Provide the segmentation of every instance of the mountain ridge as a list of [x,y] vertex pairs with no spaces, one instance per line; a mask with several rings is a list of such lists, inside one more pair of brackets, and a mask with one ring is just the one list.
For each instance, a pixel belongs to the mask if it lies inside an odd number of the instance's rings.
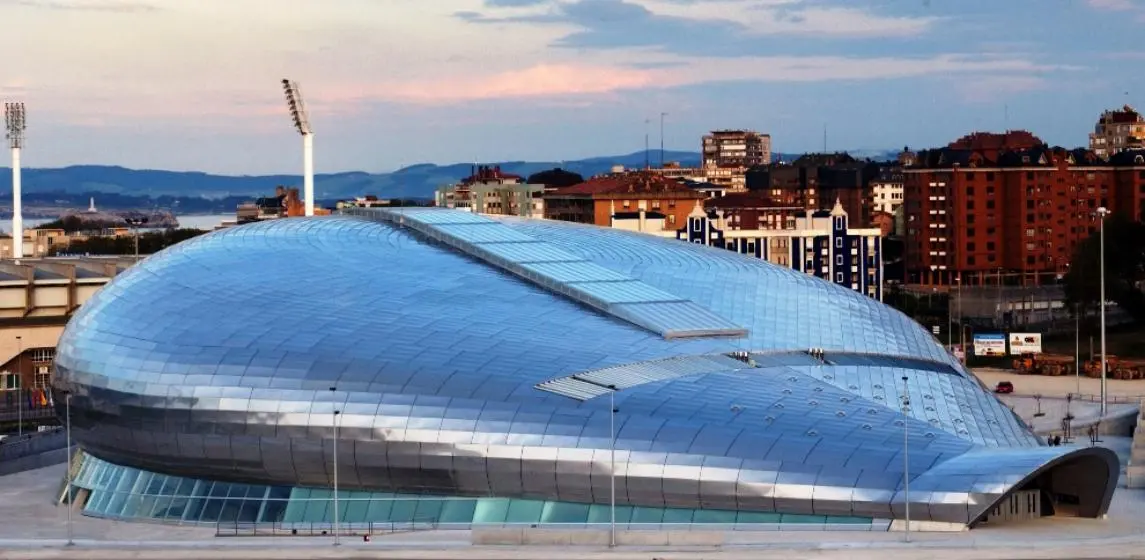
[[[166,196],[195,196],[212,199],[240,196],[254,197],[271,194],[278,185],[300,186],[301,176],[292,174],[226,175],[195,171],[172,171],[153,169],[136,169],[115,165],[80,164],[57,168],[24,168],[22,184],[26,193],[63,193],[67,194],[96,193],[157,197]],[[315,174],[315,196],[320,199],[335,199],[371,194],[384,198],[432,198],[434,190],[440,186],[454,183],[470,174],[473,163],[417,163],[386,173],[373,173],[357,170]],[[557,167],[588,177],[607,172],[616,165],[632,168],[644,167],[646,161],[658,166],[661,157],[659,150],[641,151],[623,155],[600,156],[564,161],[527,161],[523,160],[492,162],[483,165],[499,166],[503,172],[526,176]],[[665,150],[663,157],[665,162],[677,162],[686,168],[700,165],[700,152]],[[885,159],[898,152],[856,149],[855,154],[874,159]],[[0,192],[11,193],[11,174],[9,168],[0,168]],[[789,161],[800,155],[776,153],[773,159]]]

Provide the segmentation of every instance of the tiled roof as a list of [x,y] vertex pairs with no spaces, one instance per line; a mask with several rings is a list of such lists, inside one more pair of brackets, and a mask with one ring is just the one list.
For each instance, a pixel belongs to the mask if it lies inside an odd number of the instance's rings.
[[775,203],[771,198],[764,193],[756,191],[757,192],[735,193],[730,193],[724,196],[707,200],[704,203],[705,208],[712,209],[759,208],[781,208],[785,206]]
[[555,190],[552,194],[559,196],[566,195],[615,195],[643,193],[671,194],[683,198],[699,198],[703,195],[674,180],[666,178],[658,174],[646,172],[625,173],[605,175],[592,178],[580,184]]

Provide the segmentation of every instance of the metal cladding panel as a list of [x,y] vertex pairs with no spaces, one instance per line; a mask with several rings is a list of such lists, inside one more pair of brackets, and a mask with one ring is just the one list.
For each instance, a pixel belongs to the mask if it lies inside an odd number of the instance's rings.
[[[630,277],[613,281],[567,283],[553,275],[539,275],[523,265],[537,262],[534,257],[513,258],[504,248],[505,244],[522,244],[524,250],[559,255],[559,250],[544,248],[545,243],[493,220],[481,217],[478,222],[471,213],[464,223],[454,223],[449,214],[465,214],[459,211],[418,209],[347,209],[346,214],[408,227],[431,239],[448,245],[499,268],[522,277],[550,290],[670,338],[715,336],[740,337],[747,335],[745,329],[686,299],[652,287]],[[595,267],[601,269],[592,274],[599,277],[618,274],[585,260],[561,256],[558,261],[567,263],[580,262],[583,273]],[[652,306],[633,306],[617,309],[618,304],[661,304],[669,302],[675,304],[668,309]]]
[[[322,488],[331,485],[336,417],[339,479],[349,490],[607,503],[609,482],[615,473],[619,503],[636,507],[697,507],[753,514],[895,516],[899,514],[903,428],[909,435],[916,519],[962,522],[1036,472],[1072,458],[1049,450],[915,323],[860,294],[753,259],[688,243],[571,224],[506,219],[501,225],[542,241],[469,244],[520,269],[540,262],[586,262],[695,303],[711,316],[658,304],[618,304],[658,306],[665,327],[705,329],[720,318],[745,328],[744,338],[668,338],[543,288],[542,284],[442,243],[408,225],[484,223],[463,213],[420,210],[402,215],[403,224],[348,217],[294,218],[240,226],[204,235],[150,257],[113,280],[78,311],[59,340],[53,402],[63,407],[62,391],[72,394],[73,435],[87,453],[116,464],[183,477],[248,484]],[[1113,487],[1098,472],[1116,460],[1096,456],[1074,463],[1069,474],[1100,480],[1098,491]],[[582,275],[591,269],[578,263],[579,270],[533,269],[528,273],[574,285],[559,274]],[[599,384],[616,385],[615,433],[610,431],[609,391]],[[905,416],[899,407],[904,374],[912,406]],[[811,348],[824,349],[826,362],[805,354]],[[615,439],[616,469],[611,471],[609,447]]]

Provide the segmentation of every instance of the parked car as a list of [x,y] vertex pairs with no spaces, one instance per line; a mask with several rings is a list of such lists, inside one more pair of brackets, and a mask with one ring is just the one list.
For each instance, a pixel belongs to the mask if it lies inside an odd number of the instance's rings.
[[1008,394],[1013,393],[1014,389],[1012,382],[1008,381],[999,381],[993,391],[998,394]]

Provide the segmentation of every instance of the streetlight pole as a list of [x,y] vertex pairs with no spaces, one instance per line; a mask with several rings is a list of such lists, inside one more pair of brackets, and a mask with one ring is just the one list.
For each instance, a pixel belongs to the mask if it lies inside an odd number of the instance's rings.
[[[334,510],[333,514],[334,526],[334,546],[340,546],[339,529],[339,509],[338,486],[338,419],[340,412],[336,407],[336,403],[332,401],[333,411],[332,416],[334,440],[333,441],[333,488],[333,500]],[[331,394],[334,395],[336,391],[336,387],[330,387]]]
[[615,385],[609,385],[610,393],[610,408],[609,412],[610,416],[610,541],[610,547],[616,547],[616,489],[615,478],[616,474],[615,455],[615,414],[616,410],[614,397],[617,389]]
[[1080,396],[1080,372],[1081,368],[1080,363],[1080,316],[1078,306],[1075,304],[1073,311],[1075,316],[1075,366],[1076,388],[1075,392]]
[[67,546],[74,546],[73,531],[72,513],[73,505],[72,460],[73,462],[71,432],[70,411],[71,393],[69,392],[65,395],[66,415],[67,460]]
[[22,336],[16,336],[18,351],[16,357],[16,374],[18,410],[18,436],[22,436],[23,432],[22,412],[22,408],[24,388],[22,374]]
[[134,259],[137,263],[139,260],[139,228],[148,222],[148,218],[144,217],[131,217],[126,219],[126,222],[132,227],[134,235]]
[[1101,401],[1100,412],[1103,419],[1107,411],[1107,367],[1106,344],[1105,275],[1104,256],[1105,240],[1104,228],[1105,218],[1109,212],[1107,208],[1101,207],[1096,210],[1100,220],[1099,236],[1100,244],[1100,291],[1099,304],[1100,308],[1101,366]]
[[910,542],[910,501],[909,476],[909,395],[908,376],[902,376],[903,386],[902,407],[904,427],[904,438],[903,457],[904,471],[903,475],[904,491],[905,515],[905,538],[906,542]]

